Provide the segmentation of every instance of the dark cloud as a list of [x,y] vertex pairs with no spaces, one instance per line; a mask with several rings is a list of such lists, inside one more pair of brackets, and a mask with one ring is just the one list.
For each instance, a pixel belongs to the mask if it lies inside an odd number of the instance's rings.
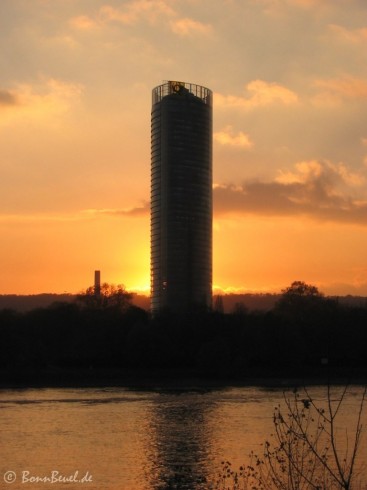
[[6,106],[10,106],[17,105],[17,100],[15,96],[10,92],[6,90],[1,90],[0,88],[0,105]]
[[255,214],[267,216],[307,216],[318,220],[351,223],[367,225],[367,201],[356,200],[347,192],[348,188],[340,172],[341,167],[320,165],[318,174],[303,175],[303,180],[291,182],[246,182],[239,186],[229,185],[217,186],[214,190],[214,211],[216,215],[231,214]]
[[[367,225],[367,199],[363,200],[353,197],[356,188],[364,188],[364,180],[362,176],[350,173],[343,164],[336,165],[329,162],[311,162],[298,163],[295,173],[281,174],[280,179],[269,182],[251,181],[237,185],[231,184],[215,186],[213,193],[214,211],[216,216],[228,214],[274,216],[303,216],[322,221],[349,223]],[[133,217],[147,216],[150,212],[150,204],[146,201],[139,206],[127,209],[95,209],[90,211],[97,215],[102,215]]]

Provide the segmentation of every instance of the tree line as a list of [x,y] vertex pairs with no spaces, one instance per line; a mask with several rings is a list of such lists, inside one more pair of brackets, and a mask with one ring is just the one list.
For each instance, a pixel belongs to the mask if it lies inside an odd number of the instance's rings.
[[300,281],[296,281],[283,291],[279,300],[270,312],[248,311],[242,303],[237,304],[232,313],[224,313],[219,299],[214,301],[213,311],[194,310],[184,315],[177,315],[166,311],[152,318],[148,312],[133,305],[132,296],[121,286],[103,285],[100,294],[95,294],[93,288],[89,288],[72,303],[55,303],[48,307],[40,308],[24,313],[6,309],[0,310],[0,369],[16,369],[57,367],[64,368],[116,368],[191,369],[214,373],[265,374],[280,371],[299,373],[322,369],[346,368],[359,370],[367,368],[367,307],[342,305],[337,300],[325,297],[316,287]]

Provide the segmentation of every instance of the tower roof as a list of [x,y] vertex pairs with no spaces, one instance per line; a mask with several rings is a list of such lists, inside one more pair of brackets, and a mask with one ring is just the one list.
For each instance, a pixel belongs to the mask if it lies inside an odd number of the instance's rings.
[[162,84],[156,87],[152,90],[152,105],[161,101],[166,96],[174,94],[178,95],[187,94],[191,94],[203,101],[206,104],[212,106],[212,91],[206,87],[199,85],[186,82],[178,81],[164,81]]

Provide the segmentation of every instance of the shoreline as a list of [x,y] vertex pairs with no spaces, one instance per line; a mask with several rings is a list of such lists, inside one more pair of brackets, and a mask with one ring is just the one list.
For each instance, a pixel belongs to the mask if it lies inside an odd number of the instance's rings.
[[334,385],[367,385],[367,370],[346,368],[314,369],[298,371],[262,369],[250,369],[245,372],[215,371],[205,371],[185,369],[156,369],[152,370],[142,369],[73,369],[48,368],[46,369],[37,369],[17,370],[4,369],[0,370],[0,390],[43,388],[87,388],[120,387],[148,390],[167,389],[178,390],[201,389],[219,389],[251,386],[283,389],[304,386],[333,384]]

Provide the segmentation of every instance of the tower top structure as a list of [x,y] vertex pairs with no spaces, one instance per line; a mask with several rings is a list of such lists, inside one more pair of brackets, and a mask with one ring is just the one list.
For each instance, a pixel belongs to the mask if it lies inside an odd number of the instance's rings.
[[152,105],[153,105],[159,102],[165,97],[169,95],[188,95],[190,94],[198,98],[211,107],[212,107],[212,91],[206,87],[199,85],[186,82],[178,81],[164,81],[162,84],[156,87],[152,91]]

